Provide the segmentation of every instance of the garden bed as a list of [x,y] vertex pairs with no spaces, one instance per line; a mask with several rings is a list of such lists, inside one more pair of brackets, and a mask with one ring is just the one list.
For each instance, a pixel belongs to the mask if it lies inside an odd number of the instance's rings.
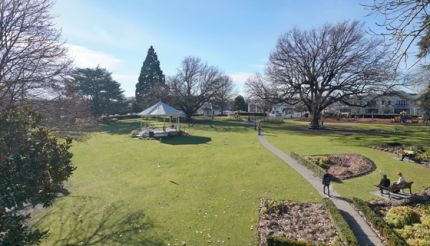
[[306,156],[305,158],[311,162],[319,166],[333,176],[338,179],[343,180],[352,178],[364,175],[369,173],[375,170],[376,166],[373,161],[361,155],[357,154],[328,154],[326,155],[316,155]]
[[408,204],[404,204],[400,206],[396,206],[388,201],[380,199],[365,202],[361,200],[354,198],[354,206],[360,211],[379,233],[389,245],[411,245],[415,246],[422,245],[430,245],[430,187],[414,195],[414,198]]
[[[260,246],[264,246],[275,243],[277,245],[311,245],[315,244],[324,245],[331,245],[337,243],[342,242],[342,238],[355,242],[356,240],[346,223],[340,215],[340,213],[334,214],[333,209],[338,212],[337,208],[321,203],[303,203],[288,201],[277,201],[262,199],[260,204],[259,213],[259,218],[258,233]],[[340,220],[343,222],[337,224],[334,220]],[[342,234],[337,228],[348,233]]]
[[406,146],[402,145],[399,143],[388,143],[390,144],[379,145],[373,146],[373,148],[381,151],[392,153],[396,155],[397,155],[400,159],[405,150],[413,151],[415,153],[413,156],[409,156],[405,157],[405,160],[410,160],[416,163],[421,164],[429,168],[430,168],[430,152],[424,148],[420,146]]

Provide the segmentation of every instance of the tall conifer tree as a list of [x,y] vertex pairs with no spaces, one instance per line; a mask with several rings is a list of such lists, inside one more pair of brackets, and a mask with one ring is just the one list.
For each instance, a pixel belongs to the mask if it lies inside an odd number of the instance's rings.
[[140,105],[145,107],[161,99],[163,93],[158,92],[162,92],[165,87],[165,76],[162,71],[160,67],[160,63],[158,59],[157,55],[153,47],[151,46],[148,51],[145,61],[143,63],[136,87],[135,97],[137,101]]

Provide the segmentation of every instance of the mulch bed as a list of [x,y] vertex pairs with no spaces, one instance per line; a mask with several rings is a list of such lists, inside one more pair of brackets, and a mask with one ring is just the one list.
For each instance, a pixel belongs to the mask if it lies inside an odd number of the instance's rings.
[[283,201],[277,202],[270,200],[262,199],[260,203],[259,212],[258,234],[260,243],[261,246],[267,246],[267,237],[285,237],[291,240],[304,241],[316,244],[320,243],[329,245],[334,243],[338,238],[334,223],[330,219],[329,214],[324,205],[320,203],[303,203],[288,201]]
[[308,159],[312,161],[315,158],[325,158],[326,162],[323,167],[324,169],[328,169],[328,173],[337,178],[343,180],[365,175],[375,170],[376,166],[373,161],[364,156],[357,154],[339,154],[317,155],[309,156]]

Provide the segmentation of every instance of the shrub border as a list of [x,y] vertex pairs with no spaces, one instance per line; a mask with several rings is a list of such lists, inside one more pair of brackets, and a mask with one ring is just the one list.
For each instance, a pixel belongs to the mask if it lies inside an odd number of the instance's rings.
[[359,246],[358,241],[356,237],[351,229],[338,209],[335,205],[331,200],[327,198],[323,198],[323,202],[329,214],[331,219],[335,225],[338,232],[342,241],[345,245],[355,246]]
[[352,200],[354,205],[356,209],[360,211],[362,215],[366,218],[367,221],[371,223],[372,227],[377,230],[382,237],[386,240],[388,245],[407,245],[406,241],[396,233],[390,225],[384,221],[382,217],[377,214],[366,204],[366,202],[358,198],[354,197]]
[[296,160],[301,164],[309,168],[316,174],[321,178],[324,176],[325,172],[325,170],[319,166],[308,160],[307,160],[300,155],[294,152],[292,152],[291,151],[290,156]]

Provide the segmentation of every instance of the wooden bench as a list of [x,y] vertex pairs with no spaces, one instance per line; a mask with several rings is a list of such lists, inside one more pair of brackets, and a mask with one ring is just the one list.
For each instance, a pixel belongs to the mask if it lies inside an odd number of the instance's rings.
[[[409,189],[410,193],[411,194],[412,194],[411,187],[413,183],[414,182],[403,182],[399,184],[395,183],[394,182],[391,186],[387,187],[382,187],[382,190],[384,190],[388,191],[388,195],[390,199],[391,197],[391,193],[395,193],[395,191],[397,191],[405,189]],[[378,185],[377,187],[379,187]]]

